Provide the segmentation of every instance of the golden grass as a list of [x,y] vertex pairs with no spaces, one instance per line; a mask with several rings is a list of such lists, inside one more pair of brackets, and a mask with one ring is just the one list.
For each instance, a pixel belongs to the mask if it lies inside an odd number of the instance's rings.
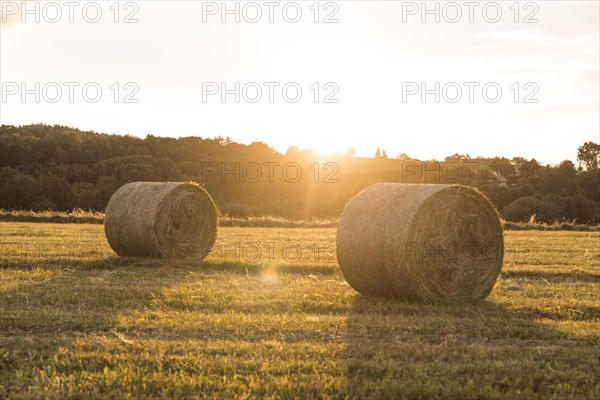
[[598,352],[600,312],[600,267],[599,232],[505,231],[506,248],[503,271],[488,300],[477,304],[425,304],[377,299],[359,295],[345,283],[335,258],[335,229],[221,228],[213,250],[203,262],[116,258],[106,241],[100,224],[1,223],[0,240],[0,398],[236,398],[243,397],[286,398],[342,398],[581,399],[600,397]]

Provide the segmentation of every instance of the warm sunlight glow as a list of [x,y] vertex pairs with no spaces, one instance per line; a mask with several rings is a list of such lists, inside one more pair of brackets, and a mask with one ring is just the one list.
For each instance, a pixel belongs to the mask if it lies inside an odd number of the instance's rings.
[[347,149],[342,147],[339,142],[336,142],[329,140],[321,142],[318,142],[311,146],[310,147],[316,150],[320,156],[325,156],[337,154],[342,154],[346,153]]
[[261,281],[265,284],[273,284],[277,283],[278,279],[278,275],[277,266],[275,265],[269,265],[260,273]]
[[[114,3],[101,3],[104,18],[96,24],[77,17],[74,22],[20,24],[17,13],[2,27],[0,68],[3,82],[2,123],[14,125],[43,123],[75,126],[84,130],[133,135],[223,137],[247,144],[261,140],[284,154],[288,147],[313,148],[323,155],[346,152],[352,146],[357,157],[372,157],[378,147],[392,158],[401,153],[421,159],[441,159],[456,152],[479,156],[533,157],[545,163],[576,160],[576,149],[582,142],[598,139],[598,2],[544,2],[536,16],[538,23],[515,23],[514,3],[504,5],[502,20],[491,24],[478,14],[474,21],[422,23],[420,14],[403,21],[403,2],[340,2],[335,23],[314,23],[313,4],[301,2],[305,16],[297,25],[279,18],[275,22],[235,23],[231,15],[225,24],[217,13],[201,24],[204,2],[178,2],[170,8],[161,2],[140,2],[135,23],[114,23]],[[487,102],[481,95],[485,84],[499,85],[503,93],[498,102]],[[69,101],[69,87],[62,86],[62,97],[57,100],[54,82],[74,82],[74,101]],[[85,100],[97,90],[82,91],[90,83],[102,91],[101,99]],[[471,102],[465,82],[478,83]],[[444,85],[457,83],[463,90],[457,102],[455,90]],[[47,68],[39,68],[39,60],[54,60]],[[531,13],[522,3],[520,20]],[[265,83],[273,84],[273,102]],[[430,91],[439,83],[439,99]],[[119,17],[135,10],[129,4]],[[408,99],[406,84],[415,84]],[[42,86],[37,94],[33,92],[36,81]],[[333,11],[320,13],[321,20]]]

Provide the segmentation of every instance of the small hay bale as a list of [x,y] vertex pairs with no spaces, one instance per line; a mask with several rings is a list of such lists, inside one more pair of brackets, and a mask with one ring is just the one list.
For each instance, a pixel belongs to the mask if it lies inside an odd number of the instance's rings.
[[217,210],[211,197],[202,187],[191,183],[167,182],[135,182],[124,185],[115,192],[107,205],[104,223],[105,233],[110,245],[119,256],[170,258],[197,257],[203,259],[209,252],[216,238],[217,224]]
[[483,300],[489,295],[501,270],[504,252],[503,234],[500,219],[493,205],[478,191],[469,187],[454,185],[406,184],[383,183],[370,186],[358,194],[346,207],[340,220],[336,240],[338,261],[346,281],[359,293],[395,298],[428,301],[464,301]]

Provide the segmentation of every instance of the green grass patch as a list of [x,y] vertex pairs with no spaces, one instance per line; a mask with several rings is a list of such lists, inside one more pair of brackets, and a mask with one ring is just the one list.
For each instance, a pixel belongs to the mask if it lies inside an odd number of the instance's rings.
[[505,231],[506,253],[502,275],[488,300],[478,304],[422,304],[371,298],[359,295],[345,283],[335,260],[335,228],[262,228],[220,227],[216,246],[204,263],[193,260],[170,261],[117,258],[107,245],[101,225],[2,222],[0,240],[0,398],[259,398],[534,399],[599,399],[600,236],[598,232],[549,231]]

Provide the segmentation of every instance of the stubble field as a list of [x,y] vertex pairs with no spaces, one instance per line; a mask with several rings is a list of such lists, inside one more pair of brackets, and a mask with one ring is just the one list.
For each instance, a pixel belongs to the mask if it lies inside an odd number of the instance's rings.
[[489,299],[479,304],[422,304],[363,297],[346,284],[335,260],[335,228],[219,228],[218,241],[205,263],[192,260],[167,261],[117,258],[106,243],[102,225],[1,222],[0,229],[0,398],[161,398],[181,397],[248,398],[472,398],[555,399],[600,397],[600,232],[505,231],[506,251],[503,272]]

